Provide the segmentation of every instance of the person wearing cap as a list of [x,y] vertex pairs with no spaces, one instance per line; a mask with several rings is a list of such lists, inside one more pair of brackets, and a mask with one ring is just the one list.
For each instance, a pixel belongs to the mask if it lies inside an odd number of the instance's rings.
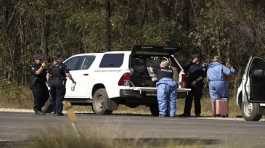
[[193,99],[194,99],[194,103],[195,109],[194,108],[195,115],[196,117],[200,117],[201,111],[201,102],[200,102],[202,95],[204,83],[204,79],[206,76],[206,68],[201,65],[200,58],[198,55],[193,55],[191,63],[187,65],[184,69],[185,69],[185,73],[187,73],[188,78],[188,82],[187,87],[192,89],[191,90],[191,91],[187,96],[185,100],[185,102],[184,113],[180,116],[185,117],[190,117],[191,115],[191,111]]
[[57,116],[63,116],[64,114],[62,113],[63,109],[63,101],[66,89],[65,86],[66,81],[66,77],[67,77],[74,83],[76,83],[69,72],[68,68],[67,67],[63,62],[63,57],[61,53],[57,53],[52,64],[48,69],[47,80],[48,80],[48,84],[50,88],[50,92],[52,99],[53,109],[53,113]]
[[[207,73],[207,77],[209,85],[209,93],[211,98],[212,106],[212,112],[213,116],[216,116],[216,100],[220,99],[224,99],[228,98],[228,87],[227,82],[225,79],[226,76],[230,76],[234,74],[235,73],[235,69],[234,68],[230,66],[228,67],[222,64],[220,63],[222,63],[219,56],[214,56],[213,60],[212,61],[208,66]],[[228,104],[225,105],[228,106]]]
[[173,80],[173,69],[171,68],[169,60],[167,58],[163,58],[163,59],[160,64],[160,68],[158,72],[158,82],[156,83],[157,91],[157,97],[159,108],[159,116],[162,117],[175,117],[176,113],[176,103],[177,95],[176,91],[177,89],[177,85],[176,81]]
[[42,115],[44,114],[41,109],[45,103],[49,96],[48,89],[46,85],[46,72],[47,74],[46,64],[43,59],[43,56],[40,54],[35,54],[33,57],[34,62],[31,66],[31,72],[32,76],[31,77],[31,87],[34,100],[34,102],[33,109],[36,115]]

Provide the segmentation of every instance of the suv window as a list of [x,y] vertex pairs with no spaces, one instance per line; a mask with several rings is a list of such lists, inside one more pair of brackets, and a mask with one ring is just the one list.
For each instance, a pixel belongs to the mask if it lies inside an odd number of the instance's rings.
[[91,65],[95,59],[95,56],[85,56],[84,62],[83,62],[81,70],[82,69],[85,70],[83,69],[88,69]]
[[124,57],[124,54],[105,54],[103,57],[99,67],[106,68],[111,67],[109,68],[116,67],[120,67],[122,65]]
[[65,62],[66,65],[69,70],[80,70],[83,63],[83,61],[85,57],[83,56],[77,56],[75,57],[74,57],[70,59]]

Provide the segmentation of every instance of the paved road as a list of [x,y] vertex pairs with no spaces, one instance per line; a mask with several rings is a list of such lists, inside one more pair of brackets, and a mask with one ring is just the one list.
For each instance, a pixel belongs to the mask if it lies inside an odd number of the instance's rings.
[[[99,131],[104,134],[108,134],[115,138],[161,138],[166,139],[187,140],[194,141],[199,140],[209,144],[225,144],[230,143],[247,145],[251,146],[264,147],[265,143],[265,121],[257,122],[249,122],[231,119],[227,120],[188,118],[180,118],[178,117],[173,119],[169,118],[161,118],[142,115],[125,114],[106,116],[99,116],[92,114],[78,114],[77,117],[78,120],[77,125],[79,129],[86,130],[91,129]],[[37,135],[41,131],[54,130],[54,128],[65,129],[70,127],[70,123],[67,117],[55,117],[51,115],[39,116],[34,115],[31,113],[14,113],[0,112],[0,141],[21,141],[26,140],[31,136]]]

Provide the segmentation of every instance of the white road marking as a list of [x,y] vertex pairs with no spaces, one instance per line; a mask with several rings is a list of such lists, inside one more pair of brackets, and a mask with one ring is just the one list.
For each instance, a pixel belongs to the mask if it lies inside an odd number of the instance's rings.
[[0,143],[3,142],[10,142],[7,140],[0,139]]
[[33,113],[33,110],[31,109],[21,109],[7,108],[0,108],[0,112],[16,112],[29,113]]
[[229,118],[215,117],[216,118],[212,117],[200,117],[196,119],[204,119],[217,120],[222,120],[235,121],[244,121],[244,119],[242,118]]

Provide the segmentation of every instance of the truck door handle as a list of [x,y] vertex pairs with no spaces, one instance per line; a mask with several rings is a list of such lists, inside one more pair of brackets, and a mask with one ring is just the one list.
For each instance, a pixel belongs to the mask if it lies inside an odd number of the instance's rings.
[[83,74],[84,76],[88,76],[90,74],[85,73],[87,74]]

